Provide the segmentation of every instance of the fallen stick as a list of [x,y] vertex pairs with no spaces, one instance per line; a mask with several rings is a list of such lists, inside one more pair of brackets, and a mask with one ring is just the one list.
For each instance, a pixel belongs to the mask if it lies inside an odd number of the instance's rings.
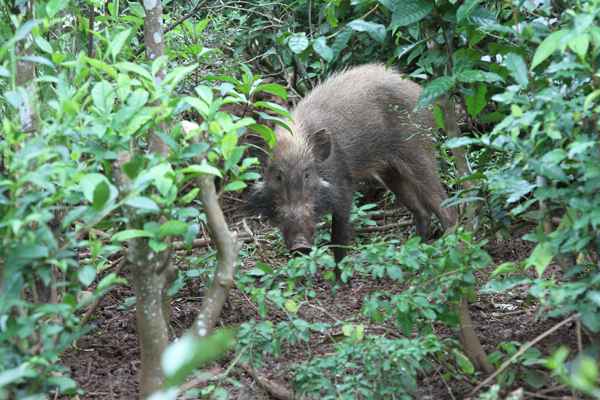
[[266,391],[273,397],[278,400],[301,400],[301,397],[296,396],[292,390],[288,389],[281,384],[275,382],[269,379],[264,375],[259,373],[253,368],[247,364],[240,364],[241,368],[253,378],[257,382],[260,387]]
[[478,391],[492,382],[496,377],[513,363],[517,358],[523,354],[530,348],[543,339],[553,333],[560,328],[570,322],[579,318],[580,316],[579,314],[575,314],[555,325],[551,328],[538,336],[536,338],[525,344],[510,358],[503,363],[497,370],[482,382],[475,387],[469,394],[469,396],[474,396]]

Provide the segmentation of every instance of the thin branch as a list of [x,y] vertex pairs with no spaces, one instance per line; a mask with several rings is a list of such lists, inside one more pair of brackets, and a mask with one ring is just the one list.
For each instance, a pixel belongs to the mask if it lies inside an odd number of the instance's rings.
[[489,384],[501,373],[513,363],[514,363],[516,359],[522,355],[530,348],[565,325],[573,321],[574,320],[579,320],[580,314],[574,314],[554,326],[548,330],[522,346],[514,355],[507,360],[492,374],[478,385],[470,392],[469,396],[473,396],[481,389]]
[[199,180],[201,191],[201,197],[207,217],[207,221],[210,236],[217,249],[217,270],[204,300],[200,311],[191,330],[192,334],[202,337],[211,333],[215,326],[227,298],[228,293],[234,282],[235,263],[241,246],[236,234],[230,232],[219,202],[214,182],[214,176],[202,176]]
[[169,25],[165,30],[164,32],[165,34],[171,31],[177,27],[188,19],[195,15],[207,2],[207,0],[200,0],[194,8],[190,12],[174,23]]

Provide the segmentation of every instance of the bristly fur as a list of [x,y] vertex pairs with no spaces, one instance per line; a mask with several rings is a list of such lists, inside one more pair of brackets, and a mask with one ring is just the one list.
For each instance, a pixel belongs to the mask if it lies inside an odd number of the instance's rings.
[[[413,111],[421,92],[420,86],[381,64],[368,64],[336,73],[309,93],[293,110],[291,127],[293,134],[279,127],[275,130],[277,143],[264,174],[264,183],[254,189],[249,201],[252,208],[276,222],[282,230],[286,244],[297,244],[296,236],[301,237],[302,244],[312,240],[314,229],[321,215],[329,212],[333,214],[332,243],[341,246],[348,245],[351,230],[349,221],[354,183],[376,175],[415,216],[418,234],[426,237],[430,214],[435,213],[446,227],[454,223],[456,216],[454,210],[441,208],[440,204],[447,196],[439,180],[435,158],[432,151],[431,133],[435,127],[430,110]],[[334,248],[336,262],[346,253],[340,248]]]

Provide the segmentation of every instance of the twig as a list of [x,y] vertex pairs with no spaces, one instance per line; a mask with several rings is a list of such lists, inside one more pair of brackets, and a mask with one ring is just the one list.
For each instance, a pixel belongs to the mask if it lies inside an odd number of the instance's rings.
[[578,319],[576,322],[576,331],[578,350],[580,354],[583,350],[582,338],[581,329],[581,321]]
[[510,358],[503,363],[497,370],[482,382],[478,385],[470,392],[469,396],[473,396],[481,389],[486,386],[490,383],[501,373],[507,368],[519,357],[523,354],[530,348],[543,339],[550,335],[563,326],[571,322],[571,321],[579,319],[580,314],[574,314],[554,326],[545,332],[536,337],[536,338],[525,344]]
[[188,19],[195,15],[203,5],[207,3],[207,0],[200,0],[194,8],[190,12],[174,23],[169,25],[165,30],[165,34],[171,31],[184,22]]

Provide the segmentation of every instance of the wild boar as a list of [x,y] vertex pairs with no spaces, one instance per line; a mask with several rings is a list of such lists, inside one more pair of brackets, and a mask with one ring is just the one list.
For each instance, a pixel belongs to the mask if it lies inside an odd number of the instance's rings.
[[455,209],[441,207],[441,202],[448,197],[437,174],[437,165],[432,147],[433,119],[430,110],[413,111],[422,89],[419,85],[380,64],[366,64],[335,74],[310,92],[292,111],[291,132],[279,126],[276,130],[277,143],[263,173],[263,180],[256,184],[249,199],[250,206],[273,221],[281,229],[287,248],[291,251],[307,252],[312,246],[317,223],[324,214],[332,212],[331,241],[336,262],[344,258],[351,235],[350,214],[355,184],[366,178],[374,177],[395,194],[397,200],[411,211],[414,217],[417,234],[426,239],[432,212],[438,217],[445,229],[456,223]]

